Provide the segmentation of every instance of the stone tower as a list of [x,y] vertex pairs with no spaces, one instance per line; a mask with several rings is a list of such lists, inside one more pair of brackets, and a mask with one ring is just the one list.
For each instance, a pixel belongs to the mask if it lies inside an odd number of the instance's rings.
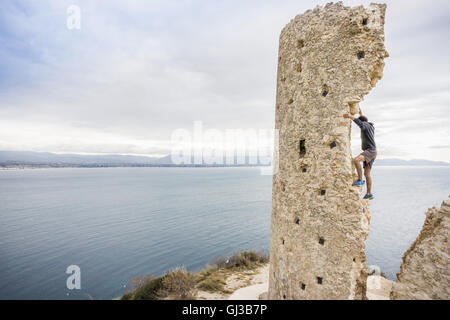
[[350,144],[351,122],[341,116],[347,112],[358,113],[358,104],[382,76],[384,58],[388,56],[384,44],[384,25],[386,5],[374,4],[367,8],[361,6],[349,8],[339,2],[310,10],[296,17],[282,30],[280,38],[276,108],[276,127],[279,131],[279,169],[273,178],[269,299],[366,299],[365,241],[368,235],[370,218],[367,201],[361,199],[361,188],[351,187],[354,177]]

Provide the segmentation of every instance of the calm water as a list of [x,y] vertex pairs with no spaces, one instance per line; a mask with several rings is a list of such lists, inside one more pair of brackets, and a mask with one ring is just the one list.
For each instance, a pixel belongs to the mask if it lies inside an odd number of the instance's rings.
[[[123,287],[131,278],[143,274],[159,275],[170,268],[183,265],[190,270],[197,270],[219,255],[229,255],[240,249],[269,249],[271,188],[271,176],[261,176],[257,168],[105,168],[101,169],[59,169],[0,171],[0,299],[109,299],[122,295]],[[371,231],[367,244],[368,264],[376,264],[394,280],[402,255],[417,235],[422,225],[426,208],[438,204],[450,194],[450,168],[442,167],[413,168],[407,167],[376,167],[374,174],[376,199],[371,202]],[[66,287],[66,267],[73,264],[80,266],[82,290],[69,291]]]

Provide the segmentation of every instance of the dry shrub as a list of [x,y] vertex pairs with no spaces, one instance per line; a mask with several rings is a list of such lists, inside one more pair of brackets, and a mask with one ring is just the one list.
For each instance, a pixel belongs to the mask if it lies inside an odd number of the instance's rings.
[[164,280],[165,276],[162,277],[156,278],[155,278],[151,280],[137,289],[135,293],[133,295],[133,300],[157,300],[164,297]]
[[229,260],[222,256],[220,256],[212,260],[210,264],[211,266],[215,266],[219,269],[225,268],[227,263],[227,261]]
[[230,257],[225,266],[225,268],[230,269],[238,268],[239,269],[252,269],[258,267],[262,264],[266,264],[269,260],[269,256],[263,252],[259,253],[255,251],[241,251],[243,252],[238,252],[234,254]]
[[195,295],[195,285],[196,283],[194,275],[190,273],[184,268],[176,268],[169,271],[164,278],[162,292],[165,296],[169,296],[173,298],[180,299],[192,299]]
[[146,274],[148,275],[142,275],[134,278],[130,280],[128,285],[125,290],[124,295],[134,294],[137,290],[154,279],[155,279],[155,276],[151,274]]

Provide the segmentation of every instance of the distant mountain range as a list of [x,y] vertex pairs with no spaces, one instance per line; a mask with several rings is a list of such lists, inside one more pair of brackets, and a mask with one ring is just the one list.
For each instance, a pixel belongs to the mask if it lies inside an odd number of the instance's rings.
[[[59,154],[44,152],[14,151],[0,151],[0,167],[20,166],[57,167],[87,167],[110,166],[176,166],[172,163],[170,155],[162,157],[157,157],[137,156],[112,154],[104,155],[90,155],[68,154]],[[375,161],[378,166],[450,166],[449,162],[422,160],[413,160],[389,159],[380,159]],[[196,165],[199,166],[208,166],[206,165]],[[247,157],[246,163],[249,162]]]
[[[131,155],[110,154],[104,155],[91,155],[69,154],[58,154],[46,152],[14,151],[0,151],[0,167],[128,167],[151,166],[203,166],[230,166],[228,165],[219,165],[197,164],[178,165],[173,163],[170,155],[162,157],[135,156]],[[251,162],[247,156],[245,163],[256,163],[256,161]],[[194,163],[193,158],[191,162]],[[239,166],[246,166],[240,164]]]
[[450,166],[450,163],[441,161],[435,161],[416,159],[410,160],[406,160],[398,159],[392,158],[394,159],[380,159],[375,161],[377,166]]
[[84,165],[103,164],[117,165],[128,164],[142,164],[147,165],[170,164],[170,156],[160,157],[162,158],[141,156],[119,155],[112,154],[104,155],[91,155],[69,154],[59,154],[44,152],[14,151],[0,151],[0,164],[56,164],[77,165],[86,164]]

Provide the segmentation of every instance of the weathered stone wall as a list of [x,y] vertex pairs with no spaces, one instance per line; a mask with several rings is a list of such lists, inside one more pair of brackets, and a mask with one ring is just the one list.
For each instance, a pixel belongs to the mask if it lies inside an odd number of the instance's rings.
[[427,299],[442,299],[446,300],[450,299],[450,247],[449,243],[450,229],[450,199],[443,202],[440,209],[434,207],[428,210],[426,214],[426,218],[422,229],[419,235],[415,241],[405,253],[400,267],[400,271],[397,275],[397,281],[394,285],[391,294],[391,299],[407,300],[414,299],[426,300]]
[[361,188],[352,187],[353,180],[350,142],[351,122],[341,116],[346,112],[357,113],[358,104],[382,76],[384,58],[388,56],[384,44],[384,33],[385,5],[374,4],[369,7],[344,7],[341,2],[316,8],[296,17],[283,29],[280,37],[276,113],[276,127],[279,131],[279,171],[273,178],[269,299],[365,299],[366,284],[365,259],[365,241],[368,234],[370,217],[367,202],[361,199]]

